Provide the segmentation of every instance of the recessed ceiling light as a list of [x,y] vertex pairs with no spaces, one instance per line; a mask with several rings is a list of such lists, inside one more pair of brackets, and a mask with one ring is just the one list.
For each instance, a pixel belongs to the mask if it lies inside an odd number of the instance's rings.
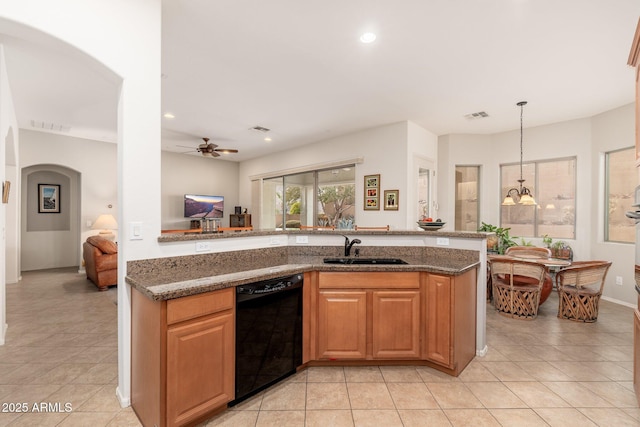
[[168,112],[164,114],[163,117],[169,119],[173,119],[176,117],[171,113]]
[[360,41],[363,43],[371,43],[376,40],[376,36],[375,34],[370,32],[365,32],[367,33],[363,33],[360,37]]
[[264,140],[266,142],[270,142],[273,140],[269,137],[265,137]]

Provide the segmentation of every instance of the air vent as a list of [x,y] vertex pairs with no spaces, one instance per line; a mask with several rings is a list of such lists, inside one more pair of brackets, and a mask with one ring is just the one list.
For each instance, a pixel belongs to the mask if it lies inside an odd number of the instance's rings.
[[255,126],[249,129],[252,130],[265,133],[270,131],[270,129],[260,126]]
[[58,132],[69,133],[71,129],[70,126],[66,126],[57,124],[50,122],[39,121],[35,120],[31,120],[30,123],[32,128],[36,129],[40,129],[48,131],[53,131]]
[[482,112],[477,112],[465,115],[464,117],[469,120],[473,120],[478,119],[489,117],[488,113],[481,111]]

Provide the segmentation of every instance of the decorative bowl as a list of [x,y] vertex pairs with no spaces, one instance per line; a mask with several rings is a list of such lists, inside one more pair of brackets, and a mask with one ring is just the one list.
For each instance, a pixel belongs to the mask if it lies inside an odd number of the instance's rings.
[[430,222],[424,221],[419,221],[417,222],[419,226],[419,227],[423,229],[423,230],[434,231],[441,229],[446,223],[445,222],[441,222],[431,221]]

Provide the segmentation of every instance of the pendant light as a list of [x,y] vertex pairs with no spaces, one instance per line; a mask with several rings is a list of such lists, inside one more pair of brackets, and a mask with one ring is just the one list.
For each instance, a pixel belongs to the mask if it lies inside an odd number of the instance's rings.
[[524,205],[536,205],[536,202],[532,195],[530,190],[527,187],[523,186],[524,181],[523,176],[523,108],[527,103],[527,101],[522,101],[517,103],[521,110],[520,115],[520,172],[519,187],[508,190],[507,194],[502,203],[503,206],[512,206],[516,204],[515,198],[517,198],[518,203]]

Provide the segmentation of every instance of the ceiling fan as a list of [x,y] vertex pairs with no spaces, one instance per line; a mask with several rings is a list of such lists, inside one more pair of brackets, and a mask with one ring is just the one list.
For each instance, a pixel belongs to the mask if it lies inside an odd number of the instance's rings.
[[202,138],[204,142],[197,147],[196,151],[200,153],[206,157],[219,157],[221,153],[225,154],[238,153],[238,150],[236,149],[216,148],[219,146],[209,142],[209,138],[204,137],[206,138]]

